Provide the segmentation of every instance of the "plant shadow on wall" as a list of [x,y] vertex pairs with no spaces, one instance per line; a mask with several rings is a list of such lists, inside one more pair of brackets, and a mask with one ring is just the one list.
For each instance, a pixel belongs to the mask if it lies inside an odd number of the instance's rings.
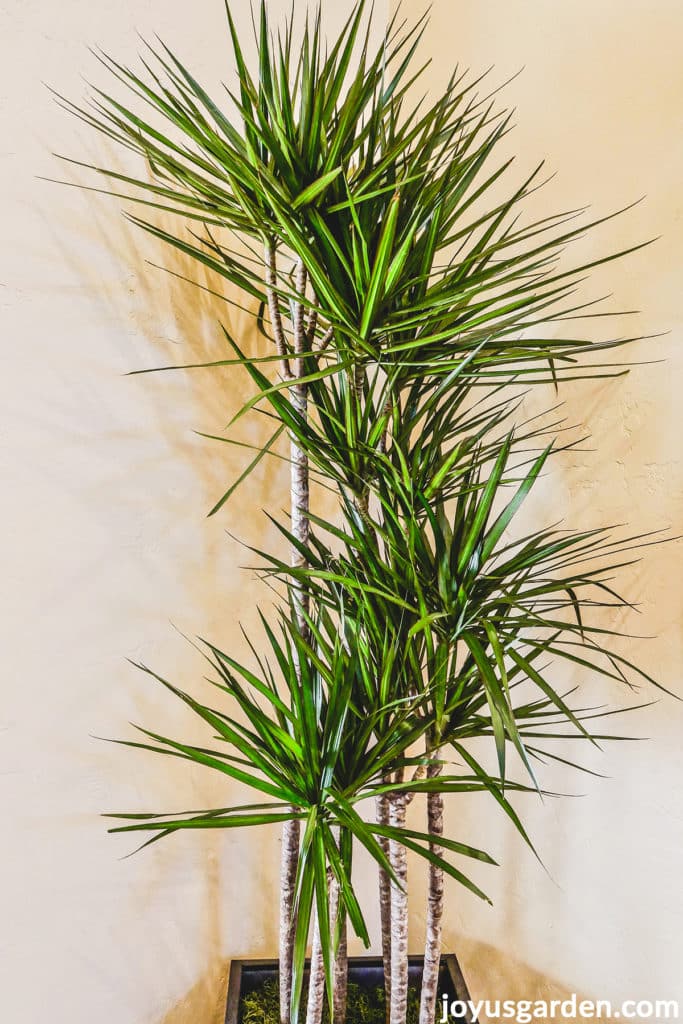
[[[244,468],[244,455],[238,444],[264,445],[270,435],[265,418],[256,417],[233,428],[235,447],[217,443],[212,445],[200,436],[201,432],[220,434],[251,395],[248,376],[236,366],[216,366],[183,374],[141,376],[139,372],[179,363],[198,364],[230,358],[231,353],[219,328],[222,323],[255,360],[269,355],[268,344],[254,324],[258,304],[179,250],[164,250],[153,240],[142,239],[127,217],[119,217],[112,223],[106,207],[91,203],[79,228],[85,245],[65,247],[62,232],[58,236],[60,251],[108,318],[120,323],[124,315],[144,345],[137,345],[123,385],[135,390],[155,412],[154,427],[172,450],[170,457],[188,462],[198,479],[198,492],[194,500],[200,515],[206,515],[225,492],[226,480],[235,479]],[[287,463],[265,458],[247,481],[249,504],[258,509],[270,506],[274,494],[281,494],[288,472]],[[98,261],[91,258],[93,246],[104,252],[114,248],[127,273],[114,280],[103,278]],[[94,163],[103,162],[118,174],[128,170],[104,139],[89,154]],[[202,540],[220,538],[223,545],[232,541],[225,533],[225,522],[219,523],[212,532],[203,531]],[[171,231],[178,223],[170,215],[158,212],[154,221],[160,229]],[[259,539],[258,531],[251,532],[253,517],[240,524],[247,544]],[[80,190],[89,188],[77,167],[68,182]],[[178,424],[169,414],[169,405],[181,405],[184,421]],[[69,232],[77,237],[79,226],[72,215]],[[144,475],[146,466],[142,462],[131,468]],[[120,431],[112,440],[125,441],[129,436]],[[187,498],[182,494],[178,503],[179,516]],[[85,251],[87,257],[79,259],[79,249]],[[218,552],[218,545],[210,553],[213,558]]]
[[[257,603],[268,604],[269,594],[236,565],[246,561],[244,543],[275,546],[281,541],[261,510],[280,500],[289,472],[288,463],[275,458],[263,460],[244,486],[243,495],[256,514],[242,517],[234,530],[237,540],[227,534],[225,519],[204,517],[245,467],[243,449],[205,440],[192,430],[219,435],[249,396],[247,376],[234,367],[148,377],[131,375],[121,379],[121,390],[133,391],[149,412],[149,430],[162,439],[161,458],[188,465],[190,490],[167,490],[156,495],[171,523],[179,523],[200,543],[192,543],[194,558],[174,563],[174,572],[182,574],[184,606],[168,610],[177,629],[241,642],[237,623],[226,633],[225,606],[238,607],[235,617],[253,628]],[[143,244],[125,217],[113,218],[91,201],[82,222],[71,216],[69,234],[82,240],[78,246],[64,247],[62,232],[57,236],[64,260],[70,262],[75,278],[83,282],[105,318],[120,324],[128,316],[137,337],[136,353],[128,358],[129,372],[177,362],[200,363],[225,356],[218,324],[223,323],[255,359],[265,354],[266,343],[254,326],[254,316],[225,302],[224,295],[242,299],[237,290],[177,250],[161,252],[153,240]],[[196,880],[203,874],[201,932],[196,942],[210,968],[172,1012],[168,1020],[213,1020],[213,1007],[224,999],[228,965],[223,956],[229,912],[256,924],[252,941],[256,952],[265,953],[277,944],[277,925],[271,910],[277,899],[276,880],[249,875],[226,895],[225,867],[230,860],[239,861],[253,848],[238,833],[205,835],[203,855],[190,861]],[[187,773],[178,768],[155,780],[157,799],[171,803],[183,798],[207,806],[239,797],[239,785],[208,772],[195,772],[188,787]],[[130,447],[131,432],[121,425],[106,436],[113,472],[123,471],[111,481],[112,501],[127,501],[127,481],[147,478],[151,459],[160,460],[160,445]],[[141,911],[162,894],[177,875],[183,852],[157,849],[149,854],[156,862],[139,893],[137,904]],[[159,713],[158,695],[125,667],[119,684],[130,696],[134,721],[149,722]],[[236,441],[256,446],[265,444],[270,434],[266,419],[256,417],[233,432]],[[102,275],[98,259],[79,256],[113,248],[126,272],[119,277]],[[174,647],[175,671],[198,674],[195,653],[181,638]],[[123,174],[125,167],[103,140],[91,148],[90,159]],[[258,860],[277,855],[277,834],[262,832]],[[204,734],[187,721],[178,723],[188,741],[200,742]],[[102,750],[107,770],[118,773],[116,751]],[[172,423],[168,406],[181,406],[183,418]],[[76,170],[69,178],[77,188],[87,187]],[[156,224],[170,229],[173,220],[160,214]],[[122,444],[131,455],[119,465]],[[131,508],[131,517],[145,514],[145,509]],[[136,597],[131,592],[128,603],[134,614]]]
[[[209,729],[209,739],[176,741],[152,722],[123,744],[212,769],[220,779],[247,784],[258,802],[190,812],[120,815],[114,831],[151,833],[144,846],[180,831],[282,825],[280,937],[280,1016],[282,1024],[298,1021],[307,944],[312,942],[307,1024],[319,1024],[325,998],[336,1021],[346,1014],[347,928],[369,946],[368,926],[352,875],[353,852],[362,848],[377,864],[385,987],[390,1024],[405,1024],[408,986],[407,851],[426,860],[428,901],[419,1022],[433,1022],[441,949],[444,875],[482,899],[481,866],[495,863],[487,852],[443,831],[444,796],[475,794],[494,801],[526,842],[531,842],[510,797],[542,792],[533,765],[575,763],[558,753],[557,740],[596,744],[595,711],[559,683],[554,663],[582,669],[611,685],[654,680],[612,646],[620,631],[595,624],[602,610],[628,607],[613,587],[612,573],[644,545],[643,536],[520,524],[520,508],[568,443],[551,417],[524,418],[515,389],[613,375],[615,366],[599,359],[627,339],[593,341],[549,332],[545,326],[591,312],[574,294],[586,270],[627,254],[628,250],[562,269],[558,261],[566,245],[602,221],[576,226],[574,212],[528,221],[516,215],[538,183],[538,170],[500,200],[488,194],[507,169],[496,148],[510,127],[472,80],[455,75],[444,94],[429,107],[410,108],[412,62],[422,30],[393,25],[375,55],[365,45],[361,2],[328,54],[318,16],[308,20],[299,46],[291,20],[275,35],[262,3],[256,23],[258,67],[251,75],[228,8],[239,89],[227,116],[171,53],[157,46],[142,77],[105,57],[105,67],[160,119],[166,133],[103,92],[90,108],[66,107],[144,160],[148,177],[125,176],[144,209],[137,225],[258,302],[257,328],[270,345],[248,352],[227,329],[221,334],[232,355],[207,362],[214,369],[243,368],[253,393],[239,411],[268,416],[272,442],[257,446],[252,471],[276,442],[289,438],[290,510],[284,515],[269,501],[274,538],[254,552],[281,598],[276,615],[264,616],[252,650],[256,671],[207,641],[203,647],[224,704],[217,708],[140,665]],[[426,805],[426,825],[407,824],[407,807],[418,794]],[[159,226],[159,208],[190,220],[189,230]],[[359,812],[375,805],[374,821]]]
[[[575,997],[577,1005],[585,999],[596,1003],[598,998],[595,993],[576,992],[569,989],[566,983],[541,972],[536,968],[517,959],[509,950],[462,936],[459,940],[459,953],[463,968],[467,971],[474,999],[491,999],[503,998],[519,1001],[542,1001],[549,1005],[552,1000],[566,1002]],[[619,1018],[603,1014],[592,1018],[600,1024],[611,1024]],[[480,1024],[500,1024],[500,1018],[492,1019],[482,1012]],[[576,1024],[584,1018],[568,1016],[560,1019]]]

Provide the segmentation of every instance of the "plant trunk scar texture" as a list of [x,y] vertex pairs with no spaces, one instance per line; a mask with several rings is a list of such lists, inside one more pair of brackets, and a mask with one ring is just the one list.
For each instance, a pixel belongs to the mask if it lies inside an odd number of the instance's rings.
[[[388,1024],[391,1010],[391,980],[392,976],[391,959],[392,954],[391,933],[391,884],[389,874],[384,868],[379,867],[379,893],[381,936],[384,977],[386,1019]],[[385,826],[389,825],[389,809],[388,796],[383,792],[376,799],[376,819],[378,824]],[[388,861],[390,858],[390,847],[389,838],[379,835],[378,840],[381,848]],[[385,776],[382,783],[387,784],[388,780]]]
[[[408,992],[408,933],[407,852],[405,846],[391,838],[390,843],[390,863],[398,884],[392,880],[391,885],[391,985],[390,1024],[404,1024],[406,1015]],[[400,829],[405,826],[406,812],[406,795],[400,791],[389,796],[389,823],[394,828]]]
[[[299,853],[300,825],[298,820],[284,822],[282,836],[280,916],[280,1003],[282,1024],[290,1024],[291,1010],[293,951],[296,922],[294,914],[294,891]],[[277,289],[278,285],[276,251],[272,243],[266,247],[266,276],[268,303],[277,352],[280,357],[280,372],[283,379],[293,381],[304,374],[303,357],[306,347],[306,338],[303,300],[295,304],[293,323],[295,359],[295,375],[291,371]],[[290,502],[292,535],[305,546],[309,538],[309,481],[308,458],[293,436],[290,440]],[[308,595],[302,584],[295,584],[294,593],[295,610],[302,635],[307,633],[306,615],[309,609]],[[307,417],[307,385],[293,382],[291,388],[292,404],[303,420]],[[304,300],[306,285],[306,272],[302,262],[298,263],[296,279],[297,292]],[[293,567],[302,567],[306,561],[296,547],[292,546],[291,559]],[[312,977],[312,992],[318,981]],[[322,998],[315,997],[322,1009]],[[316,1018],[308,1024],[320,1024]],[[318,957],[322,961],[322,949]]]
[[[430,862],[428,866],[428,890],[426,931],[420,1013],[420,1024],[434,1024],[441,952],[444,889],[443,869],[436,864]],[[428,831],[431,837],[430,850],[437,856],[442,856],[442,850],[437,841],[443,834],[443,795],[438,792],[429,792],[427,796],[428,822]],[[441,765],[432,761],[427,768],[427,779],[436,779],[441,772]],[[434,756],[438,757],[438,750]]]

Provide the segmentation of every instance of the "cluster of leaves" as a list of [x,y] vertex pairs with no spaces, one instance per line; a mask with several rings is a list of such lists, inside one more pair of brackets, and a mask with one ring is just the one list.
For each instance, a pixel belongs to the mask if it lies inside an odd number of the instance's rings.
[[[407,31],[392,21],[384,44],[369,58],[369,27],[362,37],[365,0],[361,1],[329,54],[324,54],[319,13],[312,26],[307,22],[301,47],[293,47],[294,14],[274,43],[263,2],[258,27],[258,76],[252,77],[228,6],[227,10],[239,82],[238,96],[227,90],[239,128],[168,49],[151,49],[145,78],[102,54],[100,59],[141,105],[156,114],[161,126],[96,88],[90,108],[59,100],[86,123],[146,160],[152,179],[96,170],[135,189],[133,199],[151,209],[177,213],[199,223],[189,238],[138,220],[142,227],[210,268],[241,291],[265,304],[261,253],[217,240],[210,229],[228,229],[231,237],[249,246],[249,239],[281,248],[304,262],[316,300],[295,293],[290,280],[275,285],[282,304],[296,301],[322,308],[327,329],[334,328],[334,346],[326,351],[337,367],[370,359],[392,376],[391,387],[414,380],[418,395],[426,377],[460,368],[476,383],[525,378],[534,381],[576,376],[577,357],[626,342],[535,336],[523,343],[522,332],[576,315],[581,307],[565,304],[588,269],[624,253],[560,271],[555,264],[567,244],[601,221],[565,227],[581,211],[571,211],[520,227],[517,213],[534,186],[537,172],[504,199],[485,202],[512,161],[488,167],[509,127],[509,116],[495,114],[492,98],[477,95],[478,82],[456,74],[440,99],[424,110],[421,103],[406,110],[417,75],[410,70],[423,25]],[[311,353],[306,366],[312,370],[324,358]]]
[[[89,108],[62,102],[88,124],[144,159],[150,174],[137,177],[97,167],[115,185],[106,190],[154,211],[181,215],[177,232],[135,216],[134,223],[220,276],[229,302],[235,290],[254,303],[255,324],[278,345],[272,357],[253,358],[225,331],[230,357],[213,364],[241,367],[250,375],[255,391],[237,417],[256,409],[274,420],[274,432],[239,478],[243,479],[287,432],[318,480],[338,491],[340,517],[332,521],[309,509],[310,537],[305,543],[283,521],[276,524],[299,556],[295,567],[264,551],[265,572],[286,588],[279,632],[262,619],[268,659],[254,646],[255,671],[207,644],[216,684],[232,709],[216,711],[161,679],[213,731],[213,747],[184,744],[146,729],[140,747],[205,765],[254,789],[263,803],[170,815],[128,815],[118,831],[152,831],[152,841],[183,829],[230,828],[301,819],[303,836],[297,873],[294,1012],[301,996],[305,950],[313,908],[317,909],[330,992],[332,953],[338,935],[328,919],[327,882],[330,871],[340,886],[342,913],[367,943],[367,927],[350,878],[354,841],[393,877],[380,839],[398,840],[483,898],[478,885],[451,861],[451,854],[493,863],[489,854],[450,838],[440,840],[442,855],[432,850],[429,834],[366,822],[357,804],[381,793],[490,792],[526,840],[528,836],[505,792],[538,789],[531,762],[559,757],[554,742],[569,737],[598,742],[585,722],[599,712],[574,706],[553,682],[557,661],[630,685],[641,672],[610,645],[616,630],[584,621],[592,607],[624,608],[611,577],[648,538],[613,539],[605,530],[573,532],[549,528],[509,541],[509,529],[558,444],[556,423],[518,423],[519,399],[509,388],[622,373],[625,366],[596,362],[597,354],[634,339],[565,337],[560,326],[593,315],[573,294],[587,272],[622,252],[567,269],[558,261],[566,245],[601,221],[573,223],[577,210],[523,224],[525,201],[538,184],[540,168],[500,199],[510,161],[494,162],[510,122],[465,74],[455,74],[436,103],[410,105],[417,74],[411,70],[424,22],[409,30],[395,20],[373,54],[362,0],[327,53],[319,15],[304,25],[302,44],[296,46],[294,14],[275,37],[262,1],[256,25],[258,68],[253,74],[228,7],[238,89],[227,94],[228,114],[165,47],[152,48],[140,74],[102,55],[103,64],[135,97],[130,106],[98,89]],[[493,773],[471,753],[470,739],[492,738],[499,768]],[[410,773],[426,761],[413,751],[424,743],[443,763],[438,779]],[[528,771],[528,785],[507,779],[510,747]],[[295,593],[307,594],[307,611],[295,610]]]

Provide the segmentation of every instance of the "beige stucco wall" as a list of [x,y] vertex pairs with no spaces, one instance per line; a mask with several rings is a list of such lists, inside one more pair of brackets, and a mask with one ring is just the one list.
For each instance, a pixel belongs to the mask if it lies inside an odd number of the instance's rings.
[[[57,1024],[188,1024],[212,1018],[230,955],[275,953],[276,833],[180,838],[125,861],[131,842],[107,837],[98,813],[110,809],[208,806],[225,799],[209,773],[193,773],[97,742],[91,735],[124,736],[128,721],[163,721],[170,734],[187,734],[187,716],[124,661],[139,659],[189,685],[202,665],[176,629],[241,646],[235,620],[255,626],[254,601],[268,599],[237,566],[247,560],[225,527],[252,544],[277,542],[256,509],[280,501],[286,479],[278,468],[263,469],[223,518],[202,518],[242,461],[191,433],[222,428],[245,385],[230,374],[125,378],[127,369],[221,353],[215,320],[225,315],[236,332],[245,326],[210,299],[145,265],[161,252],[122,221],[115,203],[37,180],[36,175],[82,177],[57,166],[51,150],[94,158],[104,153],[89,133],[55,109],[43,81],[72,97],[82,94],[81,73],[102,77],[85,47],[99,43],[118,57],[133,60],[141,34],[159,31],[209,83],[229,74],[220,2],[207,0],[189,7],[175,0],[4,1],[0,9],[0,167],[3,202],[0,289],[3,346],[0,385],[2,700],[0,704],[0,791],[2,803],[0,977],[3,1021],[36,1024],[47,1016]],[[683,466],[677,441],[683,422],[675,388],[681,374],[680,291],[681,70],[677,55],[683,11],[676,3],[437,2],[425,43],[435,57],[430,83],[437,89],[456,59],[477,69],[495,63],[494,81],[527,67],[506,91],[520,126],[511,140],[524,171],[545,155],[560,175],[538,201],[540,209],[593,202],[599,212],[648,194],[636,211],[602,231],[594,252],[661,233],[658,245],[602,275],[597,288],[644,312],[636,321],[642,332],[672,331],[655,347],[640,345],[638,357],[664,356],[668,363],[640,368],[625,382],[567,393],[569,421],[590,422],[602,450],[568,459],[545,484],[534,514],[555,517],[558,504],[577,523],[635,520],[638,527],[682,526]],[[491,847],[503,866],[481,878],[496,901],[491,911],[449,887],[445,937],[462,955],[476,997],[570,991],[617,999],[678,996],[683,1006],[680,861],[683,830],[679,707],[663,701],[637,723],[650,743],[610,749],[597,765],[614,777],[607,782],[552,774],[553,783],[585,798],[527,808],[547,875],[493,810],[480,800],[450,807],[452,832]],[[671,686],[681,689],[681,545],[652,550],[630,579],[629,593],[644,604],[634,631],[659,635],[629,648]],[[348,5],[324,5],[331,31]],[[412,943],[420,948],[420,907],[413,917]],[[361,892],[372,892],[370,872],[359,878]],[[406,14],[422,7],[406,0]]]

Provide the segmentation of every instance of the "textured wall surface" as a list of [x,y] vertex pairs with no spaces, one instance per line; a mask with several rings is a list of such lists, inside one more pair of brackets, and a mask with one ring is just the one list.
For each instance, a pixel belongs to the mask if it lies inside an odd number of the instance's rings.
[[[230,373],[125,378],[130,368],[221,356],[218,317],[242,337],[245,322],[210,297],[148,266],[167,257],[123,220],[116,201],[38,180],[38,175],[86,181],[85,172],[57,164],[52,150],[91,160],[112,158],[105,145],[57,109],[42,82],[74,98],[83,94],[82,73],[101,83],[103,74],[85,48],[98,44],[123,60],[134,60],[141,34],[159,32],[209,84],[231,75],[220,0],[199,0],[190,8],[176,0],[4,0],[0,4],[0,171],[2,182],[0,437],[2,609],[0,733],[0,800],[3,810],[0,954],[2,1018],[13,1023],[192,1024],[217,1019],[228,957],[275,954],[278,833],[181,838],[126,861],[130,841],[106,836],[99,814],[106,810],[207,806],[232,799],[210,777],[107,745],[90,737],[127,735],[128,722],[162,722],[169,734],[193,737],[185,714],[124,661],[141,660],[188,686],[201,675],[202,664],[182,635],[204,634],[243,652],[236,619],[255,627],[255,602],[269,599],[238,566],[250,560],[225,528],[251,544],[278,543],[259,509],[285,502],[286,478],[276,464],[260,470],[223,518],[203,518],[244,460],[193,435],[223,428],[246,386]],[[658,234],[657,245],[600,274],[589,294],[614,292],[616,305],[644,311],[613,332],[671,333],[634,350],[637,359],[666,358],[614,383],[563,391],[568,422],[588,426],[596,439],[549,474],[530,515],[577,525],[630,521],[640,530],[664,526],[681,533],[683,503],[680,320],[682,129],[681,5],[671,2],[436,1],[425,44],[435,59],[428,82],[437,91],[456,59],[478,71],[494,63],[493,84],[526,67],[505,92],[505,102],[517,107],[517,131],[508,139],[522,175],[544,156],[559,175],[535,201],[540,212],[592,203],[598,214],[647,194],[643,204],[581,245],[587,257]],[[681,710],[667,699],[628,724],[649,743],[608,747],[604,756],[586,755],[608,781],[551,773],[552,785],[585,797],[526,808],[547,874],[485,800],[450,806],[451,834],[490,848],[503,866],[480,877],[496,904],[491,911],[449,886],[445,936],[462,956],[475,997],[570,992],[617,999],[677,996],[682,1002],[680,849],[683,844]],[[627,578],[627,594],[642,604],[632,632],[658,635],[626,649],[681,692],[682,547],[679,543],[652,549]],[[418,951],[423,921],[418,902],[412,923],[411,946]],[[323,5],[332,32],[348,5]],[[375,880],[361,862],[360,892],[373,892]],[[555,403],[549,392],[529,401],[530,410]],[[420,13],[423,4],[404,0],[405,14]],[[420,899],[420,866],[412,866],[416,897]],[[595,697],[629,703],[618,690]],[[239,0],[235,11],[248,24],[248,5]]]

